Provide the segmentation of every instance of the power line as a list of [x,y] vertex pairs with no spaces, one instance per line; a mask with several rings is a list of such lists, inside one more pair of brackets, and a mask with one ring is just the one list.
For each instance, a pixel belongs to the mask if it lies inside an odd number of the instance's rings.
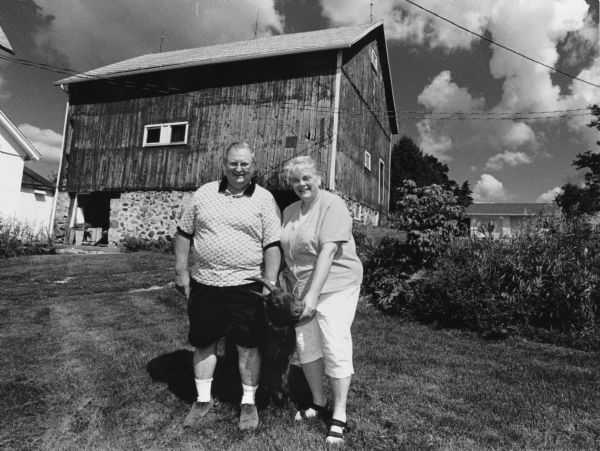
[[[91,81],[100,81],[115,86],[162,94],[177,94],[196,99],[203,99],[223,102],[228,101],[272,108],[271,98],[242,98],[238,96],[211,95],[198,93],[192,94],[174,88],[160,89],[157,85],[141,84],[130,81],[119,81],[115,78],[97,75],[83,74],[72,69],[60,67],[49,64],[32,61],[26,59],[6,56],[0,54],[0,59],[64,75],[77,75]],[[584,108],[545,111],[533,111],[517,113],[510,112],[429,112],[420,110],[408,111],[397,111],[395,115],[397,119],[408,119],[419,120],[426,119],[438,121],[451,120],[536,120],[560,118],[587,115],[591,115],[591,112],[580,114],[564,114],[590,109]],[[392,112],[388,110],[377,110],[338,108],[339,113],[348,116],[364,116],[370,112],[381,120],[385,120]],[[306,105],[301,106],[296,103],[286,102],[279,102],[278,106],[286,107],[302,111],[310,111],[316,113],[330,113],[332,108]],[[548,114],[541,117],[540,114]]]
[[[270,169],[263,172],[257,175],[260,178],[264,177],[268,174],[273,173],[276,171],[278,172],[270,176],[267,180],[269,183],[275,176],[279,176],[279,169],[286,163],[292,159],[298,156],[303,155],[311,156],[316,153],[320,151],[322,146],[331,142],[333,138],[333,134],[330,134],[322,139],[313,143],[308,146],[304,148],[299,152],[294,154],[290,157],[282,160],[281,162],[274,166]],[[314,149],[309,151],[309,150],[314,147]]]
[[436,13],[417,4],[410,0],[404,0],[408,3],[428,13],[457,27],[486,41],[510,52],[518,55],[537,64],[541,65],[563,75],[595,87],[600,88],[600,85],[595,84],[563,71],[555,67],[546,64],[501,44],[456,23]]

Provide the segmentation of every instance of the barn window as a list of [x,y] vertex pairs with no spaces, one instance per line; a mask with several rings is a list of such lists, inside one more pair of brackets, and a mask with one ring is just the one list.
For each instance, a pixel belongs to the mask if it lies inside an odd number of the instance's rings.
[[375,48],[371,47],[369,55],[370,55],[370,58],[371,64],[376,73],[378,70],[378,57]]
[[297,145],[297,136],[287,136],[285,142],[285,148],[293,148],[295,149]]
[[355,220],[361,221],[362,219],[362,205],[357,203],[353,205],[352,211],[352,215]]
[[384,185],[385,177],[384,178],[385,170],[385,164],[383,160],[379,158],[379,167],[378,194],[378,202],[379,204],[383,204]]
[[177,122],[173,123],[145,125],[144,132],[143,146],[171,145],[178,144],[186,144],[187,140],[188,122]]
[[364,167],[369,171],[371,171],[371,154],[367,151],[365,151],[364,156]]

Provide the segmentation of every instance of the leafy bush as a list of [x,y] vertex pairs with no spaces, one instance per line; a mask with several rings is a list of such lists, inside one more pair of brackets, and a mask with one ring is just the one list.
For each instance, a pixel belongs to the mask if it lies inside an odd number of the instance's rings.
[[407,231],[407,236],[405,249],[415,269],[431,266],[441,254],[453,237],[462,235],[461,222],[465,216],[464,208],[458,204],[456,196],[450,191],[438,185],[419,187],[413,182],[408,179],[400,189],[401,197],[398,203],[398,214],[396,222],[396,227]]
[[[567,222],[559,218],[540,218],[527,224],[511,240],[477,239],[462,238],[453,241],[430,268],[420,277],[408,277],[401,275],[392,284],[383,274],[394,275],[392,268],[377,269],[374,276],[383,280],[379,290],[371,290],[371,302],[383,310],[427,322],[433,322],[441,326],[462,328],[496,336],[515,334],[542,338],[543,340],[582,346],[600,345],[600,231],[583,222]],[[392,264],[387,250],[380,250],[381,256],[375,257],[388,264]],[[404,265],[400,256],[397,269]]]
[[363,290],[377,306],[388,312],[403,313],[406,307],[404,303],[410,295],[412,281],[419,277],[420,272],[425,268],[431,267],[445,250],[450,240],[462,233],[461,222],[464,216],[464,209],[459,205],[453,193],[437,185],[418,187],[411,181],[405,181],[400,191],[402,196],[398,202],[398,213],[389,220],[395,228],[406,231],[406,240],[393,237],[385,237],[362,252],[364,267]]
[[160,237],[156,240],[138,237],[127,236],[122,239],[122,245],[126,252],[134,252],[145,251],[165,253],[170,253],[174,252],[174,245],[172,240],[167,236],[166,238]]
[[53,242],[47,230],[37,229],[30,224],[12,218],[8,218],[0,215],[0,257],[6,258],[24,255],[34,255],[55,253]]

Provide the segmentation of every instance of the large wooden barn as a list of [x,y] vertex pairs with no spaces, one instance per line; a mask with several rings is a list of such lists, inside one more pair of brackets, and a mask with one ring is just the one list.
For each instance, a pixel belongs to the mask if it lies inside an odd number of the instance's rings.
[[327,189],[336,192],[346,199],[356,218],[377,223],[380,214],[389,210],[389,175],[392,134],[398,133],[383,22],[371,24],[261,38],[245,41],[140,56],[103,67],[56,82],[68,93],[65,133],[55,224],[58,236],[77,227],[103,228],[111,242],[117,242],[127,236],[154,238],[171,235],[182,205],[199,185],[221,178],[220,159],[224,148],[233,141],[246,140],[257,150],[258,182],[273,192],[282,207],[291,201],[291,192],[281,176],[281,167],[293,156],[311,154],[320,164]]

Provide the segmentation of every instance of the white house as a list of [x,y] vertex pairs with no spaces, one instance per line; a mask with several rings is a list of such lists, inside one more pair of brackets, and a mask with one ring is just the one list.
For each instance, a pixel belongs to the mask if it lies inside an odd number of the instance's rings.
[[486,229],[495,237],[512,237],[516,229],[523,225],[525,221],[539,215],[556,215],[560,213],[560,209],[555,204],[545,203],[474,203],[466,209],[466,217],[469,223],[471,235],[478,236],[482,233],[480,227]]
[[50,219],[52,208],[54,191],[51,183],[33,171],[24,166],[24,161],[36,161],[42,158],[40,154],[3,112],[0,109],[0,216],[5,220],[15,220],[28,225],[36,229],[48,229],[50,225]]
[[10,54],[15,55],[15,53],[11,45],[2,28],[0,26],[0,50]]

